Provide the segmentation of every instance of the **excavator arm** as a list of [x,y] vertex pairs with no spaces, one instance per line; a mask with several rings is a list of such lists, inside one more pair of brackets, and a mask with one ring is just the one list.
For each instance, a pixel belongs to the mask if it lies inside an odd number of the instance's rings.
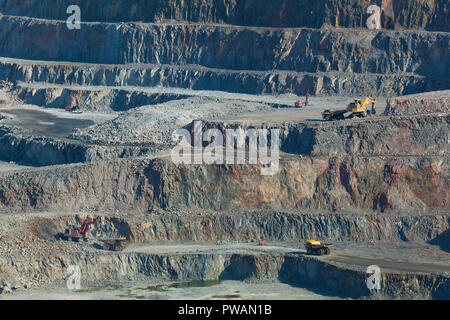
[[78,236],[87,237],[88,233],[87,230],[89,226],[89,225],[94,224],[95,228],[98,228],[99,222],[100,222],[98,218],[92,219],[88,218],[83,221],[82,226],[78,229],[69,229],[68,232],[69,236]]
[[[322,112],[322,116],[324,120],[329,121],[338,120],[342,120],[352,118],[355,116],[361,117],[365,117],[368,115],[372,115],[376,114],[376,106],[377,100],[367,97],[362,101],[362,103],[360,99],[355,99],[352,103],[348,104],[346,108],[341,110],[333,110],[327,109]],[[368,110],[367,105],[372,102],[372,106],[371,110]],[[344,115],[347,113],[351,114],[348,116]]]
[[[366,110],[367,112],[368,113],[372,114],[376,114],[376,106],[377,100],[367,97],[363,100],[362,104],[362,108]],[[367,106],[370,102],[372,105],[372,107],[370,111],[369,110],[367,107]]]
[[80,234],[85,235],[87,232],[87,228],[88,230],[89,225],[94,224],[95,228],[99,227],[98,226],[98,219],[85,219],[83,223],[80,229],[79,228]]

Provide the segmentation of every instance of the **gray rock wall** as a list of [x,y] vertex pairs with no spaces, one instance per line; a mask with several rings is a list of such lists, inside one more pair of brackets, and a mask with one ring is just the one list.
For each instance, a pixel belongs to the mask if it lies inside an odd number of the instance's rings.
[[[52,83],[67,85],[120,86],[131,86],[152,87],[157,86],[183,88],[198,90],[215,90],[254,94],[274,94],[293,93],[299,95],[305,95],[308,90],[310,94],[321,95],[350,95],[391,96],[442,89],[450,87],[450,80],[431,75],[423,76],[412,74],[376,74],[340,72],[325,72],[311,73],[275,70],[265,71],[232,70],[214,69],[191,65],[187,66],[151,65],[119,65],[71,64],[73,65],[22,60],[0,60],[0,79],[6,79],[12,81]],[[46,88],[30,90],[18,87],[17,93],[25,103],[32,103],[51,106],[53,102],[48,100],[49,97],[58,96],[61,90]],[[86,106],[94,110],[98,104],[94,98],[95,102]],[[165,100],[158,98],[154,101],[160,102]],[[84,91],[84,95],[92,93]]]
[[352,158],[306,158],[281,162],[279,172],[273,176],[262,176],[260,165],[190,165],[176,166],[172,163],[160,160],[105,161],[96,163],[48,167],[18,172],[0,173],[0,209],[4,212],[65,209],[132,210],[146,211],[153,207],[170,208],[199,208],[217,210],[226,210],[252,208],[341,210],[354,209],[382,212],[421,212],[433,209],[447,209],[450,202],[448,171],[448,160],[444,157],[356,157]]
[[192,64],[214,68],[238,70],[288,70],[302,72],[333,71],[363,73],[412,73],[445,77],[450,64],[446,56],[449,38],[447,33],[411,32],[325,29],[321,30],[301,29],[264,29],[190,25],[181,24],[167,25],[87,24],[80,30],[69,30],[64,22],[44,21],[18,17],[2,16],[0,20],[0,43],[9,43],[0,47],[0,56],[40,60],[122,64],[127,63],[144,63],[181,65]]
[[387,104],[385,112],[386,115],[396,115],[417,114],[440,113],[445,113],[450,111],[450,90],[442,90],[434,92],[429,92],[425,93],[392,98],[387,100]]
[[29,283],[31,279],[39,279],[40,283],[63,285],[68,265],[78,265],[81,270],[83,286],[101,283],[102,285],[138,279],[147,279],[165,281],[210,280],[238,280],[256,283],[262,281],[279,280],[312,289],[323,294],[338,295],[345,298],[424,299],[448,299],[450,294],[448,274],[399,274],[385,271],[382,275],[382,289],[373,294],[369,291],[366,285],[367,274],[363,270],[349,269],[310,257],[291,255],[237,254],[218,254],[156,255],[140,253],[121,253],[105,255],[78,255],[51,257],[26,264],[18,264],[10,265],[6,259],[0,260],[3,272],[7,271],[14,281]]
[[[370,4],[382,5],[380,1],[352,0],[280,0],[276,1],[266,0],[163,0],[136,0],[131,5],[128,1],[88,0],[0,0],[0,12],[10,15],[21,15],[40,18],[63,20],[67,19],[66,9],[69,5],[76,4],[80,6],[82,21],[107,22],[140,21],[147,22],[155,22],[172,19],[180,21],[219,23],[254,26],[283,27],[306,27],[319,28],[325,23],[335,26],[340,26],[349,28],[364,27],[369,14],[365,13]],[[444,30],[449,30],[449,6],[447,1],[443,0],[411,1],[405,0],[383,1],[381,25],[385,28],[396,28]]]

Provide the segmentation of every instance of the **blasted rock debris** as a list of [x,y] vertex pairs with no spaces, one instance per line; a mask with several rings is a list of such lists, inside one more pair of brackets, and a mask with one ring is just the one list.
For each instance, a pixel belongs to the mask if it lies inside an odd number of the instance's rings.
[[416,94],[389,99],[386,107],[385,114],[390,115],[419,114],[438,113],[445,114],[449,112],[450,104],[450,90],[440,90],[442,91],[431,92],[420,94]]

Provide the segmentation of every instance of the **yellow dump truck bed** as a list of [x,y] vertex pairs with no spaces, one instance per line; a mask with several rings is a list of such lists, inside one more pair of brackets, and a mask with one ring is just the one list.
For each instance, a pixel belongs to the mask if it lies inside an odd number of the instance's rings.
[[102,239],[99,241],[103,242],[103,248],[104,250],[117,251],[122,251],[126,246],[126,238],[124,237],[120,237],[122,238],[112,239]]

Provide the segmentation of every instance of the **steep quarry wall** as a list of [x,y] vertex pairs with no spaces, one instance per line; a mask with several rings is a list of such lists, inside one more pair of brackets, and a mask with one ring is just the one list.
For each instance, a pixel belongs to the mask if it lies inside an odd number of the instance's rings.
[[116,64],[131,63],[144,63],[182,65],[191,64],[214,68],[238,70],[288,70],[302,72],[333,71],[363,73],[403,73],[412,72],[422,75],[446,77],[446,70],[450,68],[450,63],[446,58],[449,38],[447,33],[409,32],[323,29],[319,30],[307,29],[271,29],[241,28],[222,26],[171,24],[165,25],[151,24],[141,25],[87,24],[80,30],[69,30],[64,22],[46,21],[4,16],[0,18],[0,43],[9,43],[1,47],[0,56],[41,60],[82,62]]
[[[82,12],[83,27],[79,31],[66,28],[67,6],[78,3],[60,0],[49,3],[31,0],[1,0],[0,35],[0,57],[29,59],[13,61],[0,58],[0,80],[67,84],[121,86],[126,85],[149,86],[162,86],[259,94],[281,94],[286,93],[324,95],[351,95],[394,96],[450,88],[450,81],[445,73],[450,67],[446,58],[449,38],[447,32],[401,31],[385,31],[392,28],[401,29],[406,28],[448,31],[448,2],[443,0],[397,1],[377,1],[382,8],[382,24],[385,30],[371,31],[364,27],[368,15],[365,10],[371,3],[365,0],[274,1],[236,0],[183,0],[136,1],[131,5],[125,1],[78,1]],[[34,101],[28,92],[21,92],[25,102]],[[365,29],[337,29],[330,26],[361,27]],[[42,88],[35,98],[49,93]],[[136,99],[144,101],[146,97],[130,97],[130,103]],[[48,102],[40,98],[39,105]],[[111,95],[123,97],[119,92]]]
[[[377,74],[342,72],[337,71],[317,73],[274,70],[260,71],[216,69],[192,65],[187,66],[159,65],[146,64],[138,65],[73,64],[0,58],[0,79],[47,84],[102,86],[130,86],[153,87],[157,86],[183,88],[198,90],[214,90],[255,94],[274,94],[293,93],[299,95],[305,95],[307,91],[311,94],[320,95],[356,95],[387,96],[400,95],[433,90],[450,87],[450,80],[418,75],[410,73],[402,74]],[[21,86],[17,88],[17,93],[25,103],[32,103],[40,105],[46,104],[51,105],[53,101],[48,99],[65,94],[68,90],[41,88],[28,89]],[[154,99],[159,102],[164,101],[163,96]],[[109,92],[106,97],[119,94]],[[97,106],[98,99],[91,99]],[[83,94],[96,95],[87,91]]]
[[78,97],[80,103],[85,111],[96,111],[100,112],[123,111],[142,106],[162,103],[173,100],[185,99],[189,95],[177,94],[151,93],[128,90],[123,90],[118,87],[114,89],[110,88],[99,88],[95,89],[91,88],[83,89],[50,87],[40,88],[20,86],[15,91],[16,97],[26,104],[31,104],[51,108],[63,108],[70,105],[72,95]]
[[210,0],[157,0],[147,1],[143,0],[133,1],[132,6],[126,1],[114,1],[102,0],[96,1],[66,0],[46,1],[30,0],[0,0],[0,12],[10,15],[21,15],[39,18],[63,20],[67,19],[66,8],[71,5],[76,4],[80,6],[82,21],[115,22],[132,21],[155,22],[166,20],[232,24],[240,25],[276,27],[306,27],[319,28],[325,23],[335,26],[351,28],[364,27],[368,17],[367,8],[372,4],[376,4],[382,8],[381,24],[383,28],[396,29],[403,28],[441,30],[449,30],[449,6],[446,0],[417,0],[413,1],[403,0],[374,1],[360,0],[318,0],[314,1],[304,0],[280,0],[275,2],[268,0],[222,0],[218,1]]
[[[3,173],[0,182],[0,206],[4,211],[68,208],[78,209],[89,208],[101,209],[128,208],[145,211],[152,207],[193,207],[216,210],[261,207],[292,209],[314,209],[339,210],[348,208],[381,211],[424,211],[434,208],[448,208],[449,200],[448,158],[449,116],[444,114],[381,117],[365,120],[351,120],[323,123],[286,123],[281,126],[281,150],[290,154],[282,156],[279,172],[272,176],[262,176],[260,165],[194,165],[176,166],[168,159],[149,160],[109,161],[104,160],[145,155],[157,151],[150,147],[138,146],[108,146],[86,145],[81,142],[61,142],[53,139],[33,137],[17,137],[6,130],[0,140],[5,150],[2,161],[16,161],[33,166],[89,161],[98,163],[43,168],[11,173]],[[206,123],[205,128],[214,127],[223,130],[228,124],[211,121]],[[245,129],[251,127],[251,123],[243,125],[230,123],[230,127],[241,126]]]
[[[449,141],[450,115],[443,116],[433,116],[402,118],[390,118],[379,120],[373,120],[363,121],[350,125],[334,123],[329,127],[323,126],[318,126],[312,129],[315,143],[311,151],[311,155],[340,155],[344,154],[364,156],[365,155],[395,155],[399,156],[404,155],[449,155]],[[288,146],[288,150],[291,150],[302,143],[303,140],[298,140],[296,144]],[[303,138],[300,134],[297,138]]]
[[143,222],[138,223],[116,219],[112,221],[125,235],[135,243],[201,242],[232,241],[251,241],[255,239],[265,239],[269,241],[295,241],[299,239],[326,239],[334,241],[370,242],[375,241],[402,241],[431,242],[448,250],[449,239],[444,239],[445,233],[450,226],[450,217],[444,214],[424,215],[412,213],[408,215],[385,215],[357,213],[359,214],[345,213],[323,214],[276,212],[264,213],[260,211],[255,211],[239,215],[231,213],[180,216],[167,214],[163,216],[148,218]]
[[[207,121],[202,124],[204,131],[208,129],[218,129],[225,134],[226,129],[239,129],[247,130],[252,128],[271,129],[280,129],[280,150],[287,153],[314,156],[340,156],[345,155],[360,156],[437,155],[449,155],[449,142],[450,116],[445,114],[430,115],[395,117],[387,117],[367,118],[363,120],[352,120],[328,122],[310,122],[296,123],[288,122],[281,125],[264,124],[248,122],[235,122]],[[188,127],[192,133],[194,123],[191,123]]]
[[[0,127],[0,160],[16,162],[36,168],[13,168],[0,172],[0,213],[12,214],[11,234],[21,232],[16,225],[29,214],[13,214],[47,211],[45,220],[66,227],[76,216],[62,217],[61,212],[100,212],[137,247],[157,243],[246,241],[251,240],[287,241],[316,238],[346,242],[399,241],[428,242],[449,253],[450,202],[448,90],[437,95],[412,96],[388,100],[385,117],[324,123],[282,123],[280,168],[274,176],[262,176],[260,165],[176,165],[168,158],[149,158],[157,151],[152,144],[109,145],[108,138],[97,144],[61,134],[56,138],[34,136],[17,128]],[[367,8],[372,2],[365,0],[279,0],[156,0],[152,1],[62,0],[0,0],[0,80],[12,82],[12,93],[26,103],[57,108],[67,104],[71,94],[76,93],[88,110],[108,112],[188,97],[184,95],[132,92],[120,86],[157,86],[263,94],[295,93],[302,96],[308,91],[313,95],[357,95],[390,96],[450,88],[448,51],[449,39],[449,2],[444,0],[375,1],[382,9],[382,30],[366,30]],[[23,242],[2,238],[0,264],[0,292],[5,278],[36,284],[63,284],[68,265],[76,264],[82,267],[83,283],[145,279],[179,280],[216,279],[249,281],[280,280],[353,298],[448,298],[450,293],[449,275],[432,271],[426,274],[382,272],[383,289],[374,295],[366,289],[366,271],[298,254],[231,253],[227,250],[212,253],[153,254],[135,251],[108,253],[74,244],[56,242],[51,229],[40,224],[47,237],[37,237],[32,228],[21,234]],[[82,24],[81,31],[66,28],[67,6],[80,4]],[[227,124],[210,121],[205,125],[224,129]],[[116,86],[112,88],[93,88],[88,86]]]
[[119,281],[124,281],[138,279],[174,281],[202,280],[239,280],[253,283],[278,280],[325,292],[329,294],[352,298],[417,299],[444,299],[450,295],[450,288],[448,275],[436,273],[430,274],[400,274],[393,272],[382,272],[382,289],[374,293],[367,288],[365,270],[351,269],[309,257],[294,255],[234,254],[200,254],[160,255],[141,253],[121,253],[117,254],[88,255],[82,254],[52,257],[30,262],[26,264],[11,264],[5,259],[0,259],[0,266],[10,279],[20,279],[29,285],[38,279],[40,283],[48,283],[62,285],[69,265],[78,265],[82,271],[82,285],[96,284],[100,281],[105,285],[105,278],[115,284]]
[[28,132],[16,128],[12,130],[7,127],[0,126],[0,157],[1,161],[11,161],[28,166],[46,166],[75,163],[91,162],[124,158],[136,157],[155,153],[158,147],[145,145],[141,146],[135,146],[131,145],[125,146],[121,145],[115,146],[88,144],[73,140],[66,139],[62,140],[56,138],[37,136],[33,135]]
[[[442,159],[429,160],[421,159],[397,159],[393,160],[369,159],[363,161],[359,158],[342,160],[338,159],[306,159],[298,161],[288,161],[281,164],[279,173],[273,177],[261,176],[258,166],[227,167],[229,166],[190,167],[188,171],[183,170],[173,172],[177,178],[164,181],[164,188],[160,191],[170,196],[161,199],[163,207],[182,205],[220,210],[225,209],[263,206],[289,208],[308,208],[339,209],[351,207],[384,211],[394,210],[425,209],[429,207],[444,207],[448,205],[449,198],[446,160]],[[436,177],[429,184],[428,180],[432,176]],[[179,180],[182,184],[172,183]],[[433,172],[430,177],[427,172]]]
[[[176,23],[160,24],[92,23],[84,24],[81,30],[68,30],[64,21],[38,20],[25,17],[1,16],[0,21],[0,43],[8,43],[0,49],[0,56],[35,60],[83,62],[91,65],[2,60],[0,64],[0,78],[14,81],[35,81],[65,84],[164,86],[252,93],[293,93],[304,95],[308,89],[311,94],[322,95],[334,94],[349,95],[396,95],[450,88],[450,82],[444,71],[450,68],[445,58],[448,47],[448,34],[439,32],[404,31],[398,32],[324,28],[320,29],[291,29],[240,27],[227,25],[207,25]],[[11,2],[2,4],[12,10],[25,10],[30,3],[17,6]],[[121,66],[104,64],[135,64],[147,64]],[[116,2],[117,8],[121,6],[121,2]]]
[[450,200],[447,157],[372,157],[368,158],[356,157],[352,158],[305,158],[281,162],[278,174],[271,176],[262,176],[260,165],[188,165],[178,166],[162,160],[121,160],[78,165],[59,166],[0,174],[0,209],[5,212],[62,209],[118,209],[146,211],[153,206],[165,208],[178,207],[202,208],[216,210],[242,209],[260,207],[294,209],[304,208],[329,210],[356,209],[382,211],[421,211],[448,208]]
[[81,145],[71,144],[51,138],[39,137],[25,137],[21,135],[17,135],[17,130],[12,130],[6,127],[0,127],[0,150],[1,148],[0,160],[5,161],[12,161],[34,166],[40,166],[78,162],[82,162],[86,161],[85,153],[87,148]]
[[[0,75],[2,79],[46,82],[106,85],[157,85],[254,93],[288,93],[305,94],[308,88],[312,94],[352,94],[395,95],[450,88],[450,81],[445,73],[450,67],[446,55],[448,48],[448,33],[413,31],[398,32],[345,29],[280,29],[188,24],[117,24],[103,23],[87,24],[80,30],[69,30],[64,21],[39,20],[21,17],[2,16],[0,20],[0,43],[9,44],[0,47],[0,56],[34,60],[77,62],[103,64],[99,66],[77,64],[73,65],[37,62],[1,60]],[[104,64],[150,64],[146,65],[113,66]]]

